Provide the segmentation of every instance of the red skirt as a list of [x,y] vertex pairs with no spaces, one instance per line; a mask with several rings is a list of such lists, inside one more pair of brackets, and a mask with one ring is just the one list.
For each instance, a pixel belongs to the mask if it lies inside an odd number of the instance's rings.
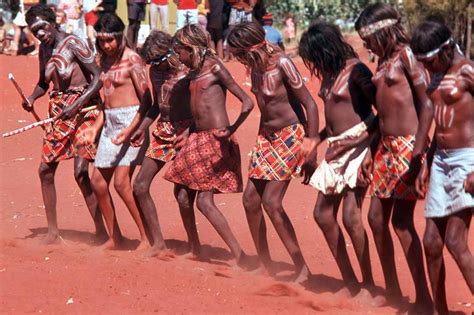
[[175,159],[164,176],[165,179],[174,183],[183,185],[197,191],[210,191],[218,193],[229,193],[242,192],[243,188],[241,169],[241,160],[239,147],[237,141],[233,136],[228,139],[220,140],[214,136],[215,129],[191,133],[184,146],[178,153]]
[[[92,126],[95,122],[99,113],[98,109],[83,113],[78,113],[74,118],[66,120],[57,120],[46,126],[46,132],[43,140],[42,157],[42,162],[46,163],[50,163],[68,159],[78,156],[82,157],[88,160],[94,160],[97,147],[96,143],[87,146],[79,145],[77,136],[80,131]],[[72,104],[82,95],[84,88],[60,92],[54,91],[50,93],[49,108],[49,117],[56,117],[63,109]]]
[[170,122],[166,122],[158,121],[155,128],[152,133],[150,144],[146,152],[146,156],[149,158],[166,162],[172,161],[176,156],[177,152],[174,147],[173,142],[177,136],[181,134],[187,129],[188,129],[192,122],[192,120],[182,120],[184,121]]

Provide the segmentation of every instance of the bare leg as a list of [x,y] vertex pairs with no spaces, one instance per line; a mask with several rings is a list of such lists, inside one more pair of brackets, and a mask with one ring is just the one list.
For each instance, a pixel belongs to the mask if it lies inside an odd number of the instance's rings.
[[108,238],[107,232],[103,221],[101,212],[98,206],[97,199],[92,190],[88,171],[89,169],[89,161],[81,157],[76,157],[74,160],[74,174],[76,182],[81,190],[82,194],[84,198],[89,211],[93,219],[95,227],[95,232],[97,241],[102,242],[106,241]]
[[395,301],[399,301],[402,299],[402,295],[397,275],[395,263],[393,241],[390,233],[389,226],[393,203],[393,199],[380,199],[373,196],[369,211],[369,222],[373,235],[376,247],[381,264],[384,276],[387,294],[388,298]]
[[243,204],[245,209],[246,215],[250,230],[259,258],[269,273],[273,274],[271,266],[271,259],[267,240],[265,219],[263,215],[262,206],[262,197],[266,182],[267,181],[260,181],[252,179],[249,179],[243,195]]
[[224,58],[223,45],[223,40],[221,39],[220,38],[217,42],[216,47],[216,51],[220,59],[223,59]]
[[435,312],[440,315],[448,314],[448,310],[445,285],[446,273],[443,255],[444,240],[446,231],[447,218],[438,218],[434,219],[426,218],[426,227],[423,239],[423,243],[425,251],[429,277],[431,286],[434,303]]
[[145,157],[141,168],[133,183],[133,193],[136,199],[138,208],[143,216],[143,222],[148,228],[151,237],[150,240],[151,247],[147,255],[151,257],[159,254],[162,250],[166,249],[166,247],[160,226],[156,208],[150,193],[150,187],[152,182],[156,175],[162,168],[165,164],[165,162]]
[[141,218],[140,213],[134,199],[131,184],[131,177],[134,170],[129,166],[117,166],[115,170],[114,181],[114,187],[117,192],[121,198],[124,202],[138,227],[140,234],[140,239],[144,247],[144,242],[146,239],[146,235],[143,223]]
[[423,257],[421,243],[414,226],[413,215],[416,201],[400,200],[396,200],[393,207],[392,224],[395,231],[399,239],[409,266],[415,287],[416,293],[415,309],[417,313],[422,312],[432,312],[432,301],[429,293],[423,261]]
[[205,191],[207,192],[199,191],[197,195],[197,207],[209,221],[224,241],[229,247],[233,255],[236,259],[238,264],[241,265],[243,264],[246,257],[237,240],[233,234],[227,221],[225,218],[216,206],[214,202],[214,196],[213,192]]
[[58,237],[58,233],[57,218],[56,207],[57,197],[56,197],[55,180],[54,179],[58,164],[57,162],[53,163],[45,163],[41,162],[39,168],[39,175],[41,183],[41,188],[48,226],[48,233],[46,237],[43,241],[43,243],[48,244],[54,243]]
[[474,294],[474,259],[468,247],[468,239],[470,223],[471,222],[473,207],[454,214],[448,218],[445,241],[447,248],[455,260],[472,294]]
[[332,195],[325,195],[319,192],[314,212],[314,218],[321,229],[327,242],[333,256],[334,257],[342,275],[344,281],[352,296],[355,295],[361,290],[359,284],[349,259],[344,236],[337,222],[337,212],[343,196],[342,194]]
[[109,189],[109,185],[114,172],[114,168],[94,168],[91,179],[91,186],[97,198],[98,203],[104,217],[108,231],[111,239],[104,245],[108,248],[120,248],[123,242],[123,238],[116,219],[114,206]]
[[199,258],[201,254],[201,246],[197,230],[193,205],[196,197],[196,191],[190,189],[184,186],[180,185],[175,185],[174,190],[174,194],[179,206],[180,213],[186,233],[187,233],[189,248],[190,252],[195,256]]
[[356,193],[363,197],[365,193],[366,188],[357,188],[354,190],[348,190],[344,198],[343,205],[343,224],[350,237],[361,269],[362,277],[362,285],[372,291],[375,286],[371,266],[369,250],[368,238],[363,224],[361,212],[362,212],[362,205],[358,206],[356,200]]
[[282,204],[282,201],[288,187],[290,181],[268,181],[265,186],[265,189],[262,198],[262,203],[265,210],[268,214],[278,234],[294,263],[296,268],[296,282],[302,282],[306,280],[310,273],[302,254],[297,239],[296,234],[290,220],[285,211]]

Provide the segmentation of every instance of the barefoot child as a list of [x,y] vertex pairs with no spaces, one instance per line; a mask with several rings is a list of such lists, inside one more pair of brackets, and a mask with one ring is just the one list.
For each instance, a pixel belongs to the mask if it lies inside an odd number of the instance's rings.
[[93,124],[98,114],[98,110],[80,113],[81,108],[91,104],[97,104],[98,99],[93,100],[100,88],[100,70],[94,60],[93,53],[83,41],[74,35],[69,35],[59,30],[54,12],[45,5],[35,5],[27,11],[26,18],[29,29],[41,42],[39,57],[40,70],[38,82],[33,92],[22,105],[27,111],[31,111],[35,100],[42,96],[48,91],[50,83],[54,84],[50,95],[48,117],[60,116],[57,120],[46,128],[46,133],[43,140],[42,158],[39,169],[39,173],[48,226],[48,234],[44,242],[49,243],[55,242],[58,237],[58,232],[56,212],[56,191],[54,178],[59,162],[67,159],[74,158],[74,175],[84,197],[88,208],[94,220],[97,238],[101,241],[108,239],[96,198],[91,190],[88,168],[90,162],[95,158],[96,146],[93,140],[90,145],[84,146],[79,145],[78,132]]
[[[233,134],[248,116],[253,107],[252,99],[238,86],[222,63],[208,47],[209,40],[209,34],[196,25],[186,25],[176,33],[173,48],[177,54],[180,61],[190,69],[191,110],[194,120],[193,130],[186,142],[165,175],[165,179],[177,184],[186,186],[191,189],[197,191],[197,207],[210,222],[229,247],[238,264],[242,267],[247,261],[246,256],[232,232],[225,218],[214,203],[214,193],[230,193],[242,191],[242,183],[240,153],[237,142]],[[234,124],[230,124],[225,106],[227,89],[242,102],[242,110]]]
[[[152,133],[152,138],[141,168],[133,184],[133,191],[146,223],[150,231],[152,247],[147,255],[151,256],[158,255],[166,248],[158,220],[156,208],[150,194],[150,187],[154,178],[166,163],[173,160],[177,152],[173,143],[177,137],[189,128],[192,122],[192,116],[190,108],[190,101],[189,80],[183,65],[179,61],[171,49],[172,38],[169,34],[159,31],[153,31],[146,40],[140,54],[150,66],[150,76],[153,87],[153,94],[154,102],[146,117],[131,138],[132,145],[140,145],[149,127],[159,115],[159,119]],[[176,185],[175,192],[189,241],[191,252],[198,257],[200,245],[195,222],[193,204],[195,193],[184,186]]]
[[101,130],[94,172],[92,178],[92,186],[97,197],[103,213],[111,239],[106,246],[110,248],[120,248],[123,240],[115,214],[115,208],[108,188],[113,175],[115,189],[127,207],[139,229],[142,245],[145,246],[145,233],[142,221],[132,193],[131,179],[135,166],[141,163],[148,144],[147,136],[141,147],[131,147],[129,143],[129,136],[139,124],[151,103],[147,80],[146,69],[139,55],[127,46],[123,32],[125,26],[118,16],[108,13],[102,16],[94,26],[97,33],[97,50],[100,55],[102,72],[101,79],[103,83],[104,107],[102,114],[94,125],[82,134],[84,143],[91,143]]
[[334,25],[323,22],[316,22],[302,35],[299,46],[299,53],[305,64],[315,76],[322,80],[319,95],[324,102],[327,140],[329,144],[326,157],[312,176],[310,184],[319,191],[314,211],[314,218],[322,230],[348,289],[354,295],[359,292],[360,287],[348,256],[344,236],[337,222],[337,212],[343,199],[343,219],[344,225],[352,241],[362,273],[362,286],[372,289],[374,284],[371,268],[367,235],[364,228],[361,214],[362,200],[365,194],[366,188],[357,186],[357,176],[359,167],[368,149],[368,143],[364,142],[357,146],[348,150],[336,157],[329,157],[334,151],[332,144],[351,139],[355,139],[367,134],[368,126],[373,123],[374,117],[371,107],[375,100],[375,87],[371,80],[372,75],[369,69],[361,62],[351,46],[345,42],[339,29]]
[[[410,46],[417,57],[433,75],[427,92],[435,107],[435,138],[427,160],[432,163],[428,197],[425,208],[426,228],[423,240],[435,309],[438,314],[448,314],[445,285],[446,277],[443,256],[443,248],[445,243],[461,271],[472,294],[474,294],[474,260],[468,246],[469,228],[474,208],[474,103],[473,99],[474,85],[474,64],[458,52],[448,27],[436,22],[423,22],[414,32]],[[426,191],[426,181],[429,170],[429,164],[425,162],[417,180],[417,191],[424,195]]]
[[[369,213],[369,221],[382,267],[386,286],[387,297],[393,301],[401,301],[402,295],[397,276],[394,255],[393,243],[389,228],[390,217],[395,232],[399,239],[408,263],[416,291],[415,311],[429,311],[432,305],[427,286],[420,241],[414,226],[413,215],[417,198],[413,183],[420,169],[423,155],[427,145],[427,136],[433,115],[433,108],[426,94],[426,80],[423,66],[416,61],[409,45],[409,38],[401,24],[399,13],[388,4],[378,3],[367,6],[360,15],[355,25],[356,29],[367,47],[379,58],[377,70],[372,79],[377,89],[376,101],[380,122],[381,141],[374,158],[372,191],[372,198]],[[367,173],[372,154],[368,153],[361,169]]]
[[[261,118],[257,142],[252,152],[249,168],[249,180],[243,196],[243,201],[251,233],[259,256],[266,269],[271,272],[271,260],[266,237],[266,228],[261,206],[263,206],[292,259],[296,267],[295,279],[299,282],[305,280],[310,273],[302,255],[293,226],[283,207],[282,202],[291,179],[299,175],[303,165],[303,159],[298,156],[304,135],[317,139],[318,123],[318,113],[316,105],[303,82],[302,78],[291,60],[276,46],[270,44],[265,41],[265,30],[257,23],[243,23],[235,26],[228,36],[228,43],[232,53],[251,71],[252,91],[255,95],[261,112]],[[303,171],[306,185],[315,167],[309,167],[317,160],[315,154],[305,165]],[[303,125],[306,121],[302,106],[303,105],[308,116],[306,133]]]

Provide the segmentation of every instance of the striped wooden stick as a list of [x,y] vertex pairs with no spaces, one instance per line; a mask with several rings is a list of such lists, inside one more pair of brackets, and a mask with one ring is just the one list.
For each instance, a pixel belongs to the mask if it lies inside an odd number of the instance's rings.
[[[21,133],[39,126],[43,126],[54,121],[55,120],[54,116],[53,118],[50,118],[33,123],[9,132],[5,133],[1,136],[6,137],[7,137],[15,135]],[[89,106],[91,107],[84,108],[79,112],[83,113],[87,112],[93,110],[94,110],[98,107],[96,106]]]
[[[24,94],[21,88],[17,82],[16,81],[12,73],[9,73],[8,77],[9,79],[13,84],[23,100],[28,103],[31,107],[31,112],[32,114],[38,122],[42,120],[41,119],[34,109],[34,108],[30,103]],[[43,126],[41,127],[44,129],[45,129]]]

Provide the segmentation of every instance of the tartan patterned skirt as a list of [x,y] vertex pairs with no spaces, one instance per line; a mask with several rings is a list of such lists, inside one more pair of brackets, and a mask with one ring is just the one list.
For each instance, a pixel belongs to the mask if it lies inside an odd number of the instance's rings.
[[177,154],[175,159],[167,171],[164,176],[165,179],[174,183],[183,185],[197,191],[211,191],[217,193],[229,193],[242,192],[243,188],[241,169],[241,160],[239,147],[234,135],[227,139],[219,140],[214,135],[215,129],[211,130],[199,131],[191,133],[184,146]]
[[172,122],[168,122],[158,121],[155,128],[152,133],[150,144],[146,152],[146,156],[149,158],[166,162],[172,161],[176,157],[177,152],[174,148],[173,141],[181,134],[187,129],[189,128],[192,123],[192,120],[184,120],[182,121]]
[[261,133],[257,136],[257,141],[252,151],[249,166],[249,170],[248,174],[249,178],[273,181],[285,181],[299,176],[304,159],[297,154],[302,145],[303,138],[305,134],[304,128],[302,124],[297,123],[286,127],[266,136]]
[[[409,135],[407,136],[383,136],[379,145],[374,159],[373,176],[373,181],[371,189],[372,196],[382,199],[389,198],[408,200],[416,200],[420,198],[416,193],[414,183],[411,185],[407,184],[409,168],[415,141],[415,135]],[[423,161],[425,156],[424,154]]]
[[[57,162],[79,156],[89,160],[94,160],[97,147],[96,143],[84,146],[78,144],[78,133],[83,130],[93,125],[99,113],[97,109],[83,113],[78,113],[74,118],[66,120],[57,120],[46,126],[46,132],[43,139],[42,158],[42,162],[47,163]],[[81,96],[85,88],[78,88],[69,90],[62,92],[54,91],[50,92],[48,117],[56,117],[63,109],[72,104]],[[92,102],[84,106],[89,106],[99,102],[99,100]]]

